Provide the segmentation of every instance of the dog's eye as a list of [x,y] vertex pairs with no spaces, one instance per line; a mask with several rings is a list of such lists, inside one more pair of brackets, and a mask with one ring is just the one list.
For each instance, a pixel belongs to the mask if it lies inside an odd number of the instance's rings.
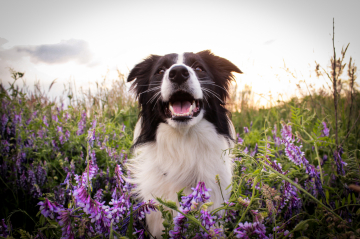
[[161,75],[162,74],[166,71],[165,70],[161,68],[159,69],[158,69],[156,73]]
[[204,71],[202,67],[198,66],[195,68],[195,71],[199,71],[200,72]]

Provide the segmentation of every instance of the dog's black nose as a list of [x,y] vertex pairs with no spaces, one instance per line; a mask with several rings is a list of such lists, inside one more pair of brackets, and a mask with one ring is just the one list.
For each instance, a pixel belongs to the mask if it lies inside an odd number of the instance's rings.
[[171,69],[169,73],[169,77],[170,81],[171,81],[180,85],[181,84],[186,81],[189,77],[189,72],[185,66],[181,65],[177,66],[175,66]]

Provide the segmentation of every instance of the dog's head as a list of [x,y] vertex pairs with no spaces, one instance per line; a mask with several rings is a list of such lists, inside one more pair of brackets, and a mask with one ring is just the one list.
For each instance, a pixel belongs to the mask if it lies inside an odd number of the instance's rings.
[[156,129],[161,122],[166,123],[173,127],[180,129],[190,127],[198,123],[203,118],[214,124],[218,133],[230,137],[229,132],[228,112],[225,108],[225,104],[226,100],[229,96],[228,91],[230,82],[233,78],[232,72],[242,73],[236,66],[226,59],[216,56],[207,50],[196,53],[170,54],[163,56],[151,55],[132,69],[127,80],[129,82],[134,81],[131,88],[136,94],[139,104],[142,121],[142,125],[140,135],[134,145],[140,144],[155,140]]

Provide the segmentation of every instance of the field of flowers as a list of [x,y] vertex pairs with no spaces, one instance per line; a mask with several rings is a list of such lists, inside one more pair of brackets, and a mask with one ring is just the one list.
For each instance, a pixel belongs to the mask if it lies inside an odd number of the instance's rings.
[[[345,68],[343,57],[335,60],[330,73],[323,71],[332,81],[333,87],[331,92],[311,90],[301,98],[295,98],[288,102],[279,102],[276,106],[266,109],[258,109],[241,102],[241,112],[233,112],[232,119],[238,133],[235,147],[224,152],[232,154],[234,163],[234,176],[231,187],[231,198],[220,208],[210,211],[211,198],[207,192],[211,190],[201,181],[189,196],[178,191],[178,202],[167,201],[161,198],[151,201],[136,201],[130,190],[135,186],[127,183],[126,178],[130,176],[124,164],[131,155],[132,133],[138,113],[134,99],[127,94],[123,76],[113,83],[111,91],[99,86],[96,94],[83,93],[82,98],[76,98],[71,89],[66,92],[67,99],[62,101],[49,100],[48,94],[38,88],[32,91],[17,87],[15,83],[23,77],[23,73],[12,71],[14,82],[9,85],[1,84],[0,95],[0,238],[152,238],[145,225],[145,215],[153,211],[161,211],[164,219],[164,238],[360,238],[360,160],[360,125],[359,121],[360,95],[355,85],[356,68],[352,62],[348,65],[348,81],[342,79],[342,72]],[[221,180],[214,174],[214,180]]]

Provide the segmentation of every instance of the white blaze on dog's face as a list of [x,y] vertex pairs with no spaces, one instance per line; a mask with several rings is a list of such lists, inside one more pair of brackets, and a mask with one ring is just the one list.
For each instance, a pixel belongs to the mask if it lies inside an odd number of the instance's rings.
[[225,108],[225,102],[229,95],[228,94],[229,83],[233,78],[232,72],[242,73],[239,69],[229,61],[223,58],[214,55],[209,51],[203,51],[198,53],[191,53],[169,54],[164,56],[152,55],[147,58],[133,68],[128,77],[128,82],[135,80],[131,87],[132,90],[136,92],[141,111],[140,116],[142,120],[141,125],[141,132],[135,144],[140,144],[155,140],[156,130],[160,123],[166,123],[173,127],[181,129],[188,128],[195,125],[203,118],[214,124],[219,134],[229,135],[228,126],[227,110]]
[[176,62],[168,69],[166,69],[163,75],[161,86],[161,97],[163,102],[168,102],[168,110],[167,114],[172,116],[166,119],[168,124],[174,127],[190,127],[196,124],[203,118],[204,110],[202,106],[203,98],[203,93],[199,79],[200,72],[203,71],[201,67],[194,64],[192,67],[186,65],[184,61],[185,57],[185,52],[177,54]]

